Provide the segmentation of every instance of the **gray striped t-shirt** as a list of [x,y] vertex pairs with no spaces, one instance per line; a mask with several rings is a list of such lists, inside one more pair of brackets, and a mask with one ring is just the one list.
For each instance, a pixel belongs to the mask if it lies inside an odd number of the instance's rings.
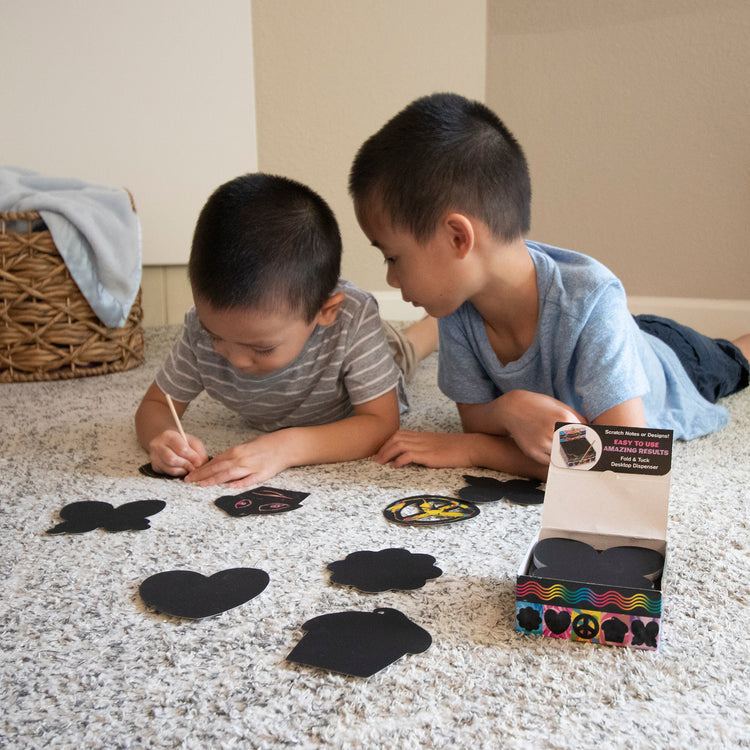
[[260,376],[241,372],[215,351],[193,308],[186,315],[182,334],[156,377],[157,385],[177,401],[190,402],[204,390],[212,397],[245,418],[252,428],[266,432],[294,426],[310,426],[338,421],[353,414],[353,406],[370,401],[397,387],[401,402],[405,398],[401,374],[393,359],[374,297],[341,279],[333,293],[344,292],[345,297],[334,323],[328,326],[316,326],[300,354],[287,366],[267,375]]

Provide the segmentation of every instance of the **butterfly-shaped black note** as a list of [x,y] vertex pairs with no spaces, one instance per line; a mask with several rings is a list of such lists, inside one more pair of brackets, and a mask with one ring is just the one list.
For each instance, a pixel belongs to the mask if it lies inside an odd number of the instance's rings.
[[165,501],[154,499],[126,503],[114,508],[110,503],[99,501],[84,501],[68,504],[61,509],[59,514],[63,521],[52,528],[47,530],[46,534],[75,533],[83,533],[99,528],[112,532],[131,530],[142,530],[150,528],[148,517],[160,512],[166,505]]
[[490,502],[503,499],[509,502],[522,505],[541,504],[544,500],[544,492],[539,481],[522,479],[500,480],[490,477],[480,477],[469,475],[462,475],[469,485],[458,490],[458,496],[463,500],[471,502]]
[[264,570],[252,568],[234,568],[220,571],[208,577],[194,571],[184,570],[169,571],[156,574],[143,581],[139,588],[140,596],[147,605],[161,612],[185,618],[198,619],[214,615],[243,604],[261,593],[268,586],[269,576]]

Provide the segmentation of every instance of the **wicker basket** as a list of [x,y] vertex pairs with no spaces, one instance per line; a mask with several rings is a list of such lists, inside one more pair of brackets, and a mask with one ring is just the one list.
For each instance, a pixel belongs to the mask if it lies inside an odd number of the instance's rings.
[[59,380],[126,371],[142,364],[144,360],[144,343],[140,290],[123,328],[111,328],[104,325],[96,315],[73,280],[38,212],[0,213],[0,383]]

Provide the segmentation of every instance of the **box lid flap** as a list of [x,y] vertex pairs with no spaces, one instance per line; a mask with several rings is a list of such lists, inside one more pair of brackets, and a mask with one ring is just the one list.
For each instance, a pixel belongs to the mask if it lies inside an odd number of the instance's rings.
[[666,539],[673,434],[671,430],[557,423],[554,435],[542,517],[542,537],[546,532],[610,536],[662,540]]

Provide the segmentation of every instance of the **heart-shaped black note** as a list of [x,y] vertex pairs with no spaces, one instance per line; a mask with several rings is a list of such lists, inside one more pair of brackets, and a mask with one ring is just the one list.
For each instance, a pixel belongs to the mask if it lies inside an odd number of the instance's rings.
[[268,586],[269,576],[264,570],[252,568],[233,568],[220,571],[208,577],[194,571],[184,570],[167,571],[153,575],[142,582],[139,589],[140,596],[147,605],[159,611],[180,617],[198,619],[215,615],[243,604],[261,593]]

